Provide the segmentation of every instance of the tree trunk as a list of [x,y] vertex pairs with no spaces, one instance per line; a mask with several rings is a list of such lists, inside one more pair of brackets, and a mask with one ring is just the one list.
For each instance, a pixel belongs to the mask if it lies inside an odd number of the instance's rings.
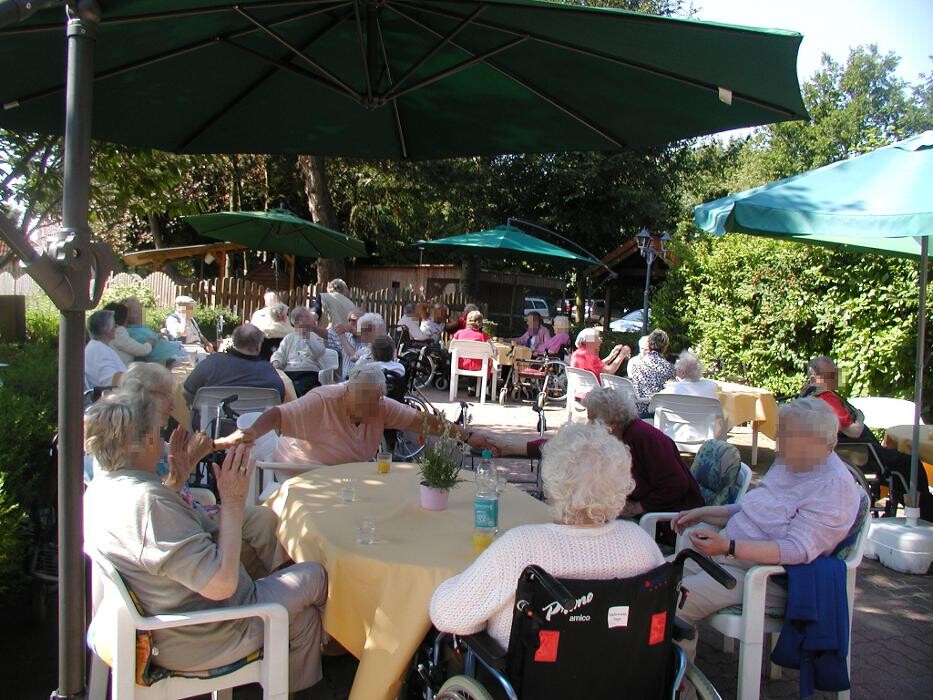
[[231,157],[231,171],[232,179],[230,193],[230,211],[239,211],[241,207],[241,174],[239,164],[238,155],[234,154]]
[[468,256],[463,259],[461,264],[460,291],[471,299],[476,298],[479,294],[479,271],[480,267],[476,256]]
[[[158,212],[149,212],[148,217],[149,229],[156,249],[165,248],[163,224],[163,218]],[[166,262],[162,267],[162,271],[166,274],[177,284],[187,284],[195,280],[193,278],[182,274],[178,269],[176,263],[172,262]]]
[[[337,230],[337,223],[336,214],[329,191],[325,168],[325,158],[321,156],[310,156],[304,155],[298,157],[298,165],[302,178],[309,208],[313,221],[329,228]],[[343,259],[328,259],[322,258],[317,260],[317,280],[319,284],[324,284],[331,279],[345,275],[345,264]]]

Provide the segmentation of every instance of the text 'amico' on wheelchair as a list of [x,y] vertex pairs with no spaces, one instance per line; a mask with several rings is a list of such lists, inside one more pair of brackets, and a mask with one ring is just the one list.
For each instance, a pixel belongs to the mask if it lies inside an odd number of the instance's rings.
[[[484,632],[466,636],[439,634],[417,670],[426,686],[425,700],[492,700],[496,698],[547,700],[599,699],[624,697],[645,700],[678,697],[685,679],[695,687],[698,698],[720,699],[718,692],[690,661],[674,640],[694,638],[695,629],[674,617],[688,592],[680,587],[685,559],[692,559],[724,587],[735,588],[736,580],[712,560],[686,548],[672,561],[639,576],[623,579],[599,580],[556,579],[536,565],[526,567],[518,581],[508,650],[503,650]],[[448,677],[444,669],[461,661],[465,673]]]

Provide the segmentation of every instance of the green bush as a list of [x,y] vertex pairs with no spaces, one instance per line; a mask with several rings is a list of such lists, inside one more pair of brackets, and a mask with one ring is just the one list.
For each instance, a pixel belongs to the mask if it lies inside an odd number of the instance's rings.
[[24,521],[24,512],[18,503],[11,497],[6,488],[6,476],[0,471],[0,594],[5,594],[9,591],[18,588],[24,581],[24,577],[26,550],[26,543],[21,534]]
[[113,286],[106,289],[103,294],[99,305],[99,309],[111,302],[118,302],[126,298],[133,297],[137,298],[144,308],[153,308],[156,304],[156,300],[152,291],[147,287],[141,284],[136,284],[132,285]]
[[704,237],[675,251],[680,264],[672,268],[663,288],[654,296],[653,311],[657,324],[672,333],[672,348],[692,346],[708,366],[719,359],[723,375],[744,373],[753,385],[766,387],[779,394],[796,393],[803,382],[807,359],[817,355],[829,355],[840,365],[843,393],[854,396],[875,395],[901,397],[912,396],[918,301],[918,266],[913,262],[873,255],[848,253],[812,246],[743,235],[731,235],[720,238]]
[[26,312],[27,340],[32,343],[49,346],[56,345],[58,341],[60,312],[43,292],[26,297]]
[[199,305],[195,307],[193,314],[194,319],[198,324],[203,334],[212,342],[216,344],[217,340],[217,321],[222,313],[224,320],[221,337],[226,337],[232,332],[234,328],[242,323],[240,317],[233,311],[227,308],[219,307],[213,308]]

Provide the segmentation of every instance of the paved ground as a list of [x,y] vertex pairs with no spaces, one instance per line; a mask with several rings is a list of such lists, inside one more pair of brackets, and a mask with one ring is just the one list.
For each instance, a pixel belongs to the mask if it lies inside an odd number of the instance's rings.
[[[909,576],[893,572],[872,561],[865,561],[859,569],[853,630],[852,697],[870,699],[924,700],[933,697],[933,666],[925,646],[933,629],[933,576]],[[34,700],[46,699],[56,683],[56,630],[53,609],[44,623],[37,623],[23,611],[16,621],[6,618],[4,626],[8,633],[0,636],[0,696],[13,699]],[[471,413],[476,428],[491,428],[517,442],[536,436],[536,416],[528,404],[506,406],[474,404]],[[718,633],[702,628],[697,662],[725,698],[735,698],[738,654],[724,654]],[[325,678],[311,693],[312,700],[339,700],[347,697],[357,662],[348,655],[324,659]],[[762,698],[798,698],[797,673],[785,669],[781,680],[762,679]],[[496,464],[509,470],[511,481],[534,483],[527,458],[499,459]],[[741,427],[730,433],[730,441],[739,446],[746,464],[750,462],[750,431]],[[761,437],[756,475],[760,475],[774,459],[773,443]],[[555,408],[545,412],[550,434],[563,423],[563,411]],[[453,418],[460,409],[444,403],[439,391],[428,395],[440,407],[446,407]],[[237,700],[250,700],[261,697],[253,687],[236,691]],[[19,632],[11,635],[11,622]]]

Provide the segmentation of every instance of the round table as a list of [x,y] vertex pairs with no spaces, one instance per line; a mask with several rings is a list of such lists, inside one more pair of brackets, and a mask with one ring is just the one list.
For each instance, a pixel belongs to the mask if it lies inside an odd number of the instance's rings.
[[729,426],[740,425],[750,421],[752,428],[752,451],[751,462],[753,466],[757,463],[757,444],[759,431],[773,439],[776,433],[777,423],[777,402],[772,392],[767,389],[728,382],[717,382],[720,402],[723,408],[724,415]]
[[[885,445],[907,454],[912,454],[912,437],[913,425],[902,425],[888,428],[885,434]],[[919,455],[923,462],[933,464],[933,426],[921,425],[920,430]]]
[[[377,474],[375,463],[357,463],[316,469],[286,481],[269,504],[280,517],[279,539],[294,561],[318,561],[327,569],[329,580],[328,600],[324,615],[324,628],[360,661],[349,698],[360,700],[394,699],[414,652],[430,628],[429,601],[439,582],[464,570],[476,558],[472,546],[473,502],[473,473],[462,472],[466,482],[451,491],[448,509],[438,512],[423,510],[419,504],[418,485],[420,480],[417,465],[394,463],[389,474]],[[509,484],[500,496],[500,531],[522,524],[551,522],[550,508]],[[364,516],[376,519],[375,544],[363,545],[356,543],[357,521]],[[355,478],[357,501],[347,503],[340,500],[340,480],[345,477]]]

